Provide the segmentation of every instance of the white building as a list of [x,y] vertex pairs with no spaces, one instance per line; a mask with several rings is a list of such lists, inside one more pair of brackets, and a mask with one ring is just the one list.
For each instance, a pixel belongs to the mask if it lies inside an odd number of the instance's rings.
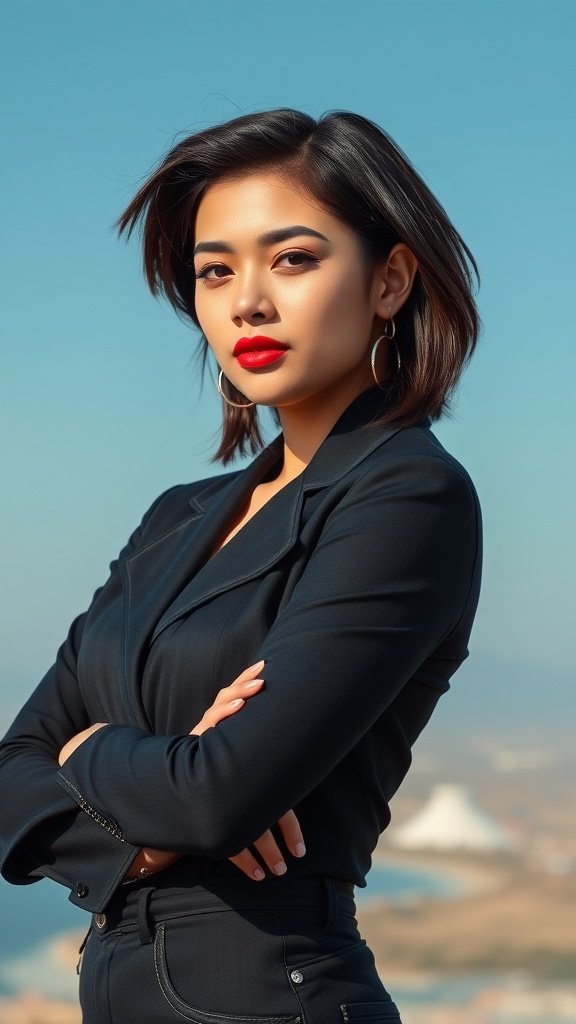
[[399,826],[387,829],[385,835],[392,845],[405,849],[469,850],[476,852],[491,852],[509,850],[512,845],[512,839],[496,821],[475,805],[467,786],[452,784],[437,784],[433,788],[429,801],[411,818]]

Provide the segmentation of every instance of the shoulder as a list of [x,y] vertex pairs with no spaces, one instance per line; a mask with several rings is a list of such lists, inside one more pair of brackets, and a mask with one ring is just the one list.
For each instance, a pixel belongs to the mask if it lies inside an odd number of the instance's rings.
[[427,494],[450,496],[472,506],[479,512],[479,499],[475,485],[468,470],[456,457],[445,448],[430,428],[430,421],[427,417],[422,424],[401,428],[383,443],[374,448],[356,469],[355,474],[354,488],[381,488],[386,492],[401,490],[407,497]]
[[455,578],[459,578],[466,593],[472,574],[479,572],[482,558],[482,514],[475,486],[467,469],[438,440],[426,424],[402,428],[374,447],[340,482],[339,500],[331,509],[324,538],[326,545],[340,539],[351,545],[356,566],[368,551],[375,571],[388,575],[395,567],[402,578],[413,571],[417,580],[443,579],[452,587]]
[[369,445],[366,455],[332,485],[330,500],[326,499],[328,514],[326,539],[356,536],[359,544],[365,544],[385,559],[393,546],[404,560],[412,553],[419,558],[444,559],[452,565],[459,559],[468,568],[471,560],[477,558],[482,547],[482,512],[476,488],[467,469],[438,440],[428,426],[417,425],[402,428],[375,445]]

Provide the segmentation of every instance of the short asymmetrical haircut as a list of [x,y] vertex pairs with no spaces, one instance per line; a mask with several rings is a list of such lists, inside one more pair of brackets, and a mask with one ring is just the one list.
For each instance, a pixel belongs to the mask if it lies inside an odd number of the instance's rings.
[[[433,421],[452,413],[453,394],[478,342],[480,321],[473,293],[474,280],[479,284],[479,273],[474,257],[436,198],[395,141],[373,121],[350,111],[328,111],[317,119],[290,107],[242,115],[185,137],[167,152],[114,224],[120,236],[126,229],[128,238],[140,220],[144,275],[153,296],[164,295],[179,316],[202,331],[195,310],[194,232],[197,209],[206,189],[217,181],[232,180],[257,171],[277,171],[297,190],[312,197],[357,234],[368,273],[387,257],[394,244],[404,243],[416,257],[418,267],[409,297],[396,315],[396,340],[402,364],[382,392],[382,409],[373,422],[411,426],[427,415]],[[256,453],[264,444],[256,406],[242,409],[229,406],[223,401],[222,440],[211,460],[227,464],[237,454]],[[231,401],[244,402],[246,397],[228,380],[227,389]],[[201,331],[202,380],[210,347]],[[271,413],[280,426],[276,408]]]

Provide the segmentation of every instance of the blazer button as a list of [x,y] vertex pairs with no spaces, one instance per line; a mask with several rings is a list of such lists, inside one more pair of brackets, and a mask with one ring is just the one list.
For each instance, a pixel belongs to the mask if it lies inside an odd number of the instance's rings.
[[75,891],[78,898],[85,898],[89,893],[89,889],[88,885],[84,884],[85,883],[78,882],[75,887]]

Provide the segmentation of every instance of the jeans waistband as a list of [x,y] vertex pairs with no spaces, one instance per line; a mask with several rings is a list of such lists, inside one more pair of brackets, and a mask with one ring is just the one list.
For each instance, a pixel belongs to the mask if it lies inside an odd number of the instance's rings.
[[243,910],[271,908],[316,909],[324,912],[324,930],[331,931],[335,925],[338,914],[343,911],[355,914],[354,883],[319,875],[295,879],[270,877],[261,882],[221,879],[185,887],[157,887],[150,885],[115,894],[107,905],[104,913],[92,915],[92,926],[97,933],[103,934],[119,928],[138,929],[143,942],[152,941],[151,929],[159,921],[182,915],[234,909]]

